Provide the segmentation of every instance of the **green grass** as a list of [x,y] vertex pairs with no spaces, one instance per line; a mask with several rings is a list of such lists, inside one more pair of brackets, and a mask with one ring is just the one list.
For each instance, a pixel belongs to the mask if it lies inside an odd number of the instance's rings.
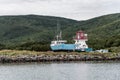
[[83,56],[84,55],[93,57],[91,56],[103,56],[109,58],[113,58],[117,57],[118,54],[120,54],[120,53],[100,53],[94,52],[95,53],[91,52],[93,53],[89,52],[90,53],[82,52],[51,52],[53,51],[41,52],[32,51],[22,50],[1,50],[0,52],[0,56],[14,57],[17,57],[22,56],[20,57],[24,56],[22,57],[27,56],[43,56],[41,55],[46,56],[44,55],[49,56],[63,55],[78,55]]

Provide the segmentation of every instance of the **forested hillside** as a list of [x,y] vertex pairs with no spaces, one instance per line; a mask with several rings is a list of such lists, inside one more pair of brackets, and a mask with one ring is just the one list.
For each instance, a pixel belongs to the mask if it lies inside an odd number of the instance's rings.
[[63,38],[68,40],[69,43],[74,42],[73,39],[72,39],[75,34],[76,31],[80,30],[84,30],[88,35],[89,40],[88,43],[89,46],[95,49],[106,48],[112,47],[116,47],[120,46],[120,15],[119,13],[117,14],[112,14],[94,18],[89,20],[83,21],[78,21],[64,18],[58,17],[47,16],[29,15],[11,16],[0,16],[0,48],[3,49],[23,49],[41,51],[45,51],[50,50],[50,48],[49,46],[51,39],[52,41],[56,33],[57,27],[57,23],[59,22],[60,29],[63,31]]

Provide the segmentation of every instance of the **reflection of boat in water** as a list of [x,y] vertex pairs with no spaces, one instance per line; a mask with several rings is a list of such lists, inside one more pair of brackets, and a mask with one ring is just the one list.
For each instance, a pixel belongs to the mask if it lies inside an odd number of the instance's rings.
[[51,40],[51,45],[50,46],[53,51],[83,51],[88,52],[92,51],[92,48],[88,48],[88,44],[87,46],[86,41],[88,40],[87,36],[88,35],[83,32],[83,31],[80,31],[76,32],[76,35],[74,39],[75,43],[76,44],[66,44],[67,41],[66,40],[62,40],[61,37],[61,32],[56,36],[56,40],[52,41]]

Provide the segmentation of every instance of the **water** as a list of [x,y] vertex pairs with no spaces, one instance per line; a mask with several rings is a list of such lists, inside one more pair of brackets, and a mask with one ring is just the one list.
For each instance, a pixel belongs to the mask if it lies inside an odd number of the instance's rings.
[[110,62],[106,63],[100,62],[73,62],[71,63],[43,63],[45,64],[41,63],[37,63],[23,64],[0,64],[0,80],[120,80],[120,62]]

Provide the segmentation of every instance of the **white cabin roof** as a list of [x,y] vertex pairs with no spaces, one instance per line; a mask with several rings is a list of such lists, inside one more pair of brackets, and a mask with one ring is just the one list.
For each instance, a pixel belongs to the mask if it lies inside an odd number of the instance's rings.
[[66,43],[68,41],[64,40],[56,40],[51,42],[59,42]]

